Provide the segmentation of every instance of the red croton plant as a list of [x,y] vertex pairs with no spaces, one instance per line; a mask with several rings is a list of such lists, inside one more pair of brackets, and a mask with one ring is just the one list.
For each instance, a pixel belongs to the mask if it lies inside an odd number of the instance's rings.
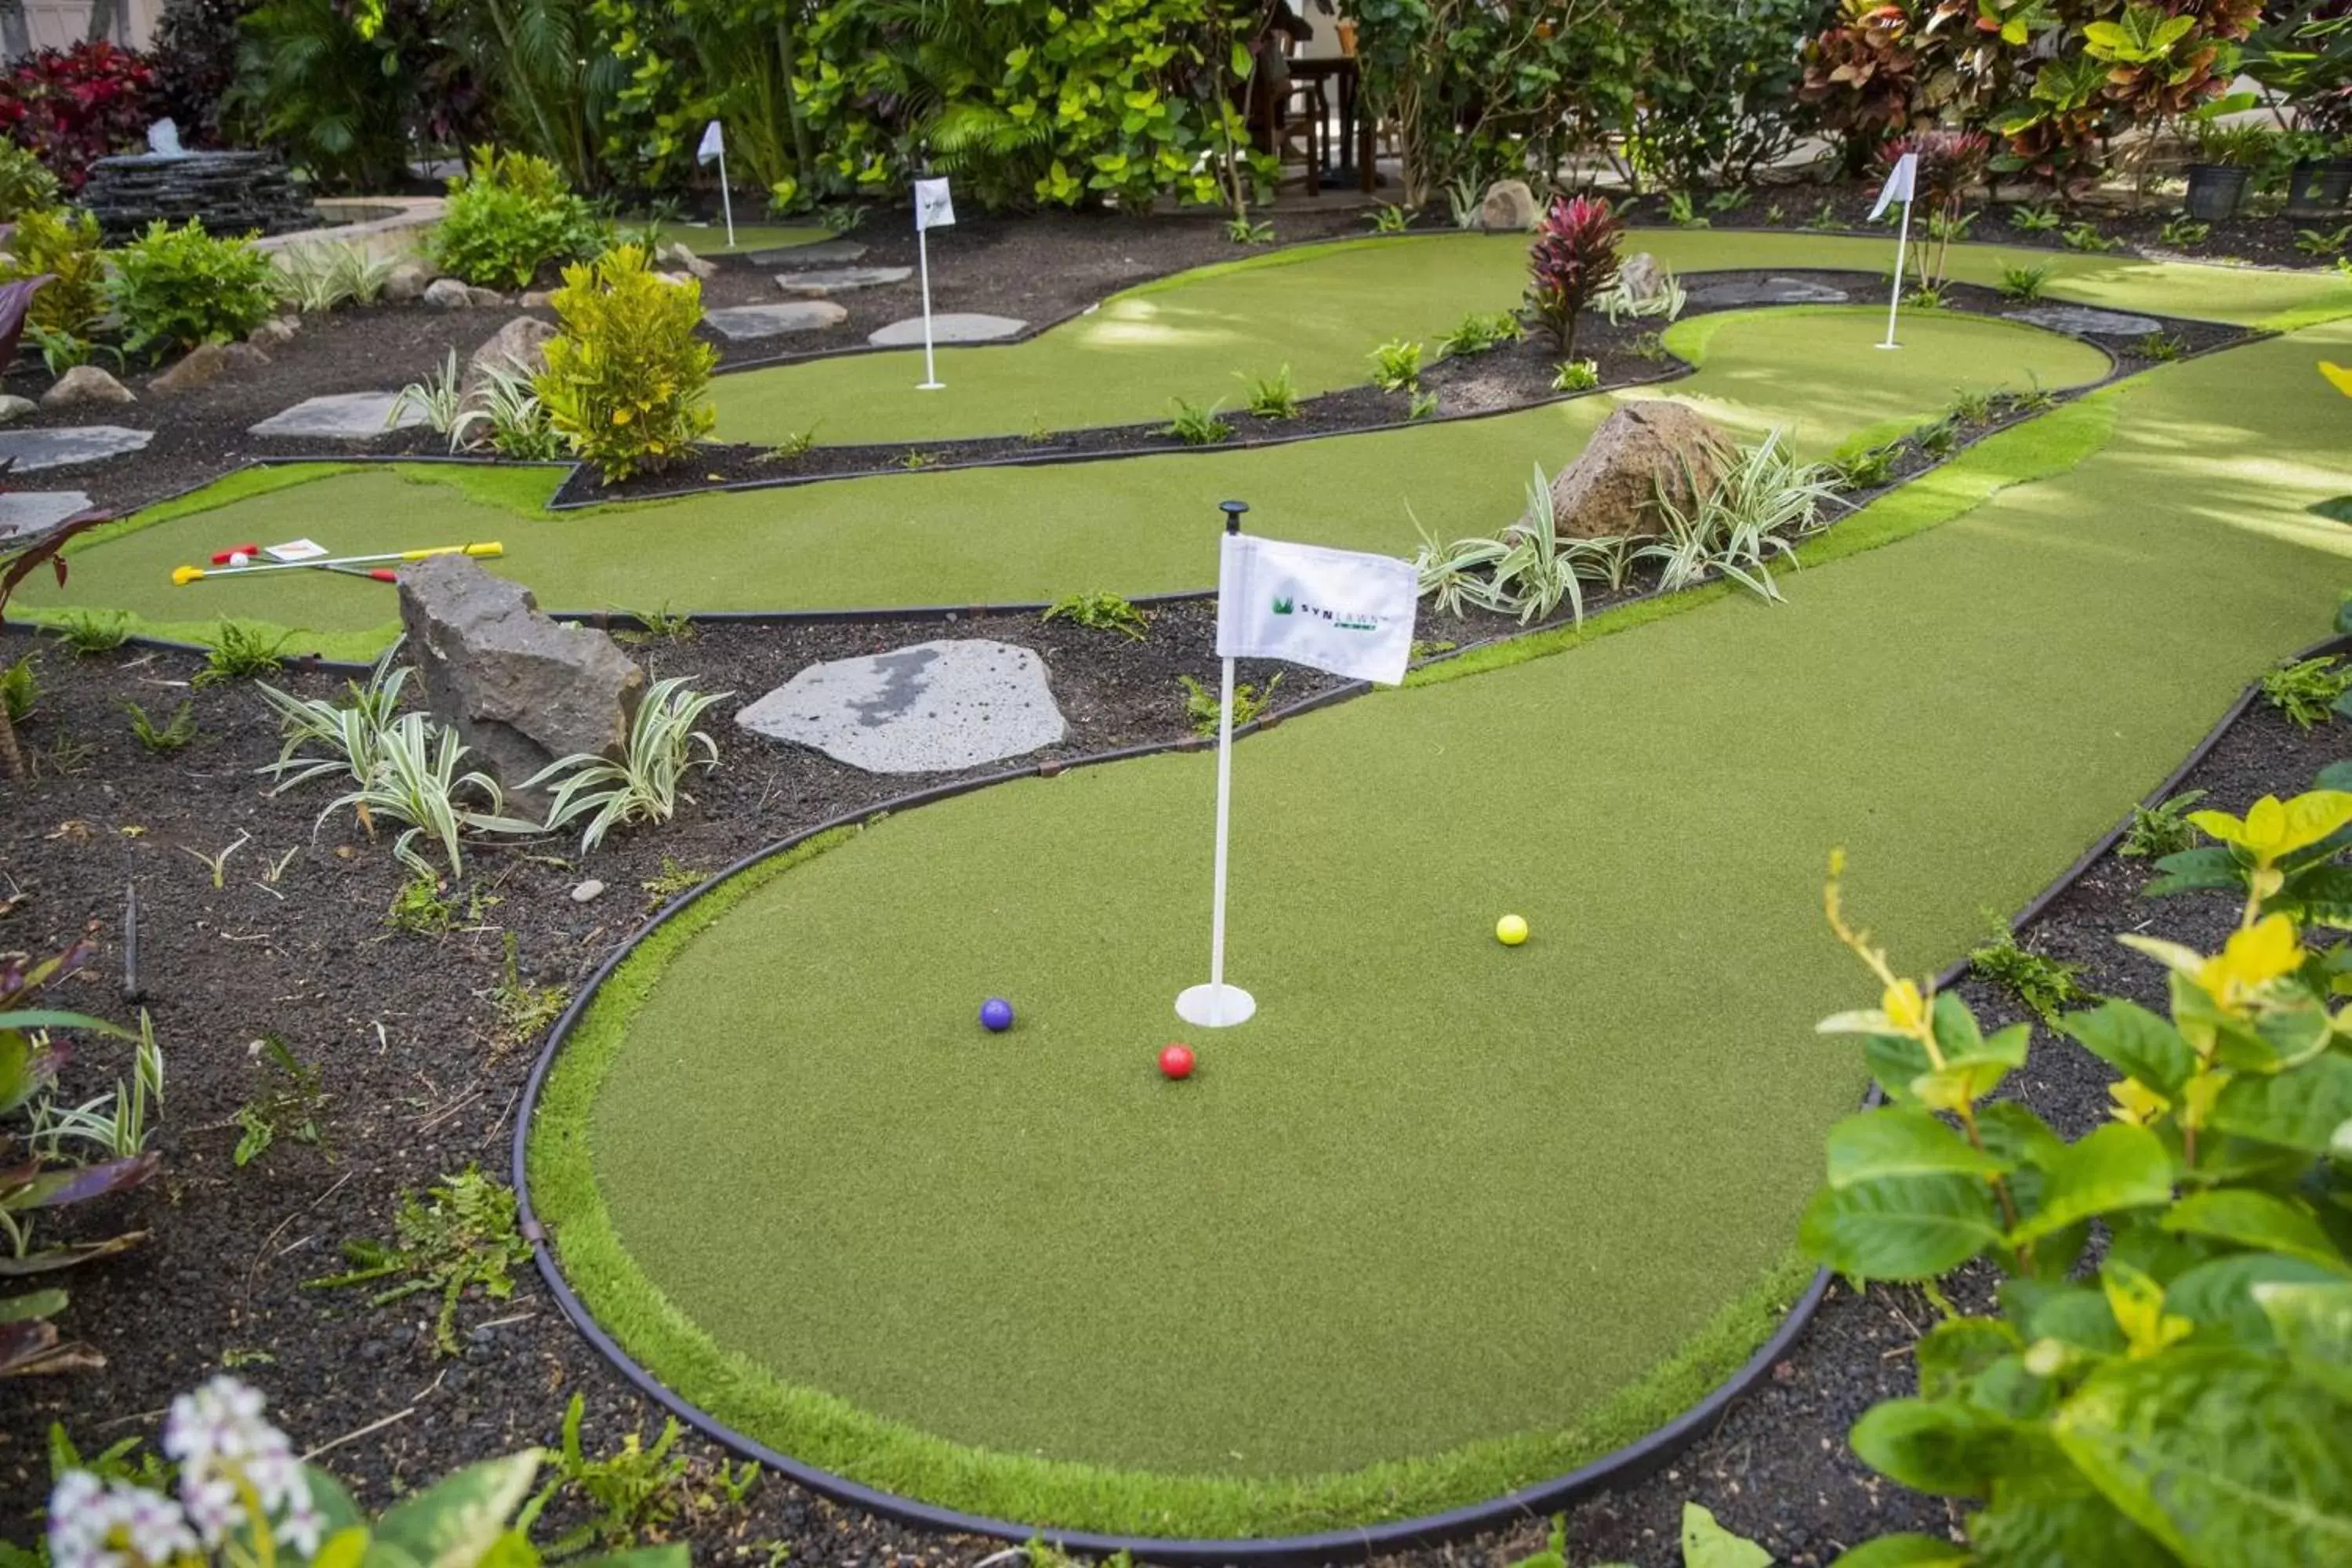
[[1556,198],[1538,226],[1530,250],[1528,302],[1532,313],[1557,342],[1562,355],[1572,355],[1577,320],[1583,309],[1616,279],[1620,268],[1617,248],[1622,228],[1606,199],[1581,195],[1572,198]]
[[86,182],[90,163],[100,156],[144,148],[146,128],[155,115],[158,100],[155,73],[146,57],[101,40],[36,52],[12,64],[0,80],[0,136],[35,152],[70,194]]

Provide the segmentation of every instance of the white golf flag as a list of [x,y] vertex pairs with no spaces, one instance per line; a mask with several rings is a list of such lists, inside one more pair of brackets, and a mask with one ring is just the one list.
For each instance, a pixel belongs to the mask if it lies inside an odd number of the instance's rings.
[[719,121],[714,119],[709,122],[698,148],[697,160],[698,164],[708,164],[722,157],[724,149],[722,127]]
[[919,232],[933,227],[952,226],[955,221],[948,178],[917,180],[914,185],[915,226]]
[[1918,159],[1916,152],[1902,154],[1889,174],[1869,216],[1870,221],[1876,221],[1892,203],[1899,201],[1907,205],[1914,199]]
[[1222,658],[1266,658],[1307,665],[1347,677],[1393,686],[1402,681],[1410,658],[1419,594],[1418,574],[1410,561],[1228,532],[1223,536],[1216,652]]

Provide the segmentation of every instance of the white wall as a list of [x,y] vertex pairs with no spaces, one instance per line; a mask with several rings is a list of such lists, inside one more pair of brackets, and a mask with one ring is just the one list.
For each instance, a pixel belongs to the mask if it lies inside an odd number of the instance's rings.
[[[66,48],[86,37],[90,8],[89,0],[23,0],[32,47]],[[117,12],[123,19],[122,32],[114,41],[143,49],[152,39],[155,19],[160,13],[163,0],[124,0]]]

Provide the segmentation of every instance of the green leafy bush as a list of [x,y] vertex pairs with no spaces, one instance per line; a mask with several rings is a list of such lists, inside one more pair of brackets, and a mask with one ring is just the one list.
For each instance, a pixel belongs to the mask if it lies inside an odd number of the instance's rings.
[[155,353],[239,338],[277,312],[276,272],[268,258],[246,240],[208,236],[199,219],[177,228],[157,220],[142,237],[112,253],[115,271],[107,283],[107,297],[122,320],[126,350]]
[[1371,353],[1373,384],[1383,391],[1395,392],[1418,390],[1423,348],[1418,342],[1398,339],[1381,344]]
[[702,315],[700,286],[691,280],[675,284],[650,272],[644,251],[626,245],[604,253],[593,266],[570,266],[551,302],[562,320],[564,332],[546,344],[548,368],[534,382],[551,425],[575,456],[599,466],[608,484],[645,468],[658,468],[683,456],[716,420],[706,392],[718,351],[693,335]]
[[50,207],[58,201],[59,189],[58,180],[37,155],[9,141],[0,140],[0,222],[15,222],[28,213]]
[[2082,1005],[2096,998],[2079,983],[2081,966],[2053,959],[2023,946],[2005,924],[1998,929],[1990,941],[1970,952],[1969,960],[1971,972],[1990,983],[2005,987],[2046,1024],[2056,1026],[2063,1009]]
[[98,223],[89,213],[61,208],[47,208],[23,213],[0,246],[0,281],[51,274],[51,282],[33,298],[26,318],[32,325],[45,331],[85,339],[106,307],[105,277]]
[[433,262],[441,269],[477,286],[523,289],[546,267],[594,254],[602,246],[602,229],[587,202],[570,189],[561,170],[545,159],[510,151],[502,153],[486,146],[475,148],[467,173],[450,177],[446,208],[428,244]]
[[1202,446],[1218,444],[1229,438],[1234,433],[1233,426],[1221,416],[1222,403],[1204,405],[1179,396],[1171,400],[1171,420],[1157,433],[1172,436],[1188,446]]
[[[2218,954],[2139,933],[2117,939],[2168,971],[2170,1017],[2120,999],[2061,1017],[2058,1028],[2116,1070],[2113,1119],[2070,1142],[2000,1087],[2029,1062],[2030,1025],[1985,1035],[1960,996],[1895,974],[1885,952],[1844,921],[1833,857],[1827,918],[1883,987],[1876,1006],[1825,1019],[1822,1030],[1862,1037],[1864,1061],[1889,1103],[1843,1120],[1828,1135],[1827,1177],[1800,1225],[1804,1248],[1850,1279],[1922,1282],[1943,1315],[1915,1345],[1918,1394],[1876,1405],[1851,1430],[1853,1451],[1900,1484],[1977,1505],[1965,1522],[1973,1552],[1936,1536],[1891,1536],[1842,1559],[1860,1564],[2033,1561],[2147,1564],[2319,1563],[2337,1559],[2352,1504],[2352,1260],[2344,1217],[2352,1188],[2342,1129],[2352,1104],[2352,1042],[2328,1011],[2343,952],[2307,952],[2287,868],[2334,860],[2352,816],[2352,794],[2325,790],[2256,803],[2243,818],[2200,810],[2189,821],[2219,841],[2191,885],[2238,889],[2244,908]],[[1976,1260],[2000,1275],[1997,1315],[1962,1314],[1931,1283]]]
[[2331,710],[2352,686],[2352,668],[2331,656],[2286,662],[2263,676],[2260,688],[2265,700],[2300,729],[2307,730],[2327,721]]
[[1146,615],[1125,597],[1113,592],[1102,591],[1064,596],[1041,614],[1041,621],[1065,620],[1087,629],[1114,631],[1138,642],[1146,639],[1150,622]]

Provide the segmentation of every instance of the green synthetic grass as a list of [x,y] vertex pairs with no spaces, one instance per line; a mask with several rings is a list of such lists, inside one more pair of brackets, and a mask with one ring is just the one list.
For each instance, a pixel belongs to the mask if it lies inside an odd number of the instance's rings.
[[[145,529],[77,558],[77,575],[62,593],[30,584],[19,601],[31,610],[63,603],[129,610],[142,632],[192,640],[222,613],[296,631],[298,645],[345,658],[367,658],[393,635],[386,591],[363,580],[311,573],[173,587],[170,570],[229,543],[310,535],[340,553],[499,539],[509,551],[491,569],[529,583],[547,608],[805,609],[1049,602],[1069,593],[1109,589],[1130,595],[1197,590],[1213,583],[1217,501],[1236,495],[1254,503],[1253,527],[1277,535],[1404,554],[1415,548],[1414,517],[1442,537],[1494,532],[1518,514],[1532,464],[1553,472],[1570,461],[1614,401],[1596,396],[1501,416],[1279,447],[1046,467],[899,475],[551,514],[541,509],[558,470],[435,465],[367,467]],[[1787,319],[1771,310],[1713,318],[1698,374],[1627,395],[1680,397],[1750,437],[1785,426],[1806,450],[1824,454],[1853,428],[1896,413],[1916,423],[1941,410],[1956,388],[2074,384],[2105,374],[2097,351],[2059,335],[1963,316],[1922,317],[1902,353],[1876,353],[1874,312],[1850,307]],[[1412,254],[1418,247],[1378,246],[1361,255]]]
[[[1863,1082],[1852,1049],[1810,1028],[1870,986],[1819,925],[1818,880],[1832,845],[1850,850],[1850,900],[1915,973],[1965,952],[1987,908],[2017,908],[2171,765],[2252,674],[2315,634],[2352,574],[2352,534],[2303,510],[2352,483],[2337,400],[2307,365],[2352,343],[2343,326],[2171,367],[1997,439],[1826,536],[1817,565],[1782,577],[1789,604],[1706,597],[1559,657],[1353,702],[1253,738],[1237,756],[1232,977],[1258,994],[1260,1016],[1238,1032],[1192,1035],[1202,1070],[1180,1087],[1151,1074],[1175,991],[1202,978],[1211,758],[1169,755],[1005,785],[891,818],[740,896],[646,963],[567,1077],[533,1154],[566,1267],[606,1323],[685,1394],[783,1449],[929,1500],[1062,1525],[1150,1531],[1278,1530],[1440,1506],[1535,1477],[1586,1421],[1652,1397],[1656,1370],[1696,1342],[1727,1361],[1761,1329],[1828,1127]],[[971,1015],[992,993],[1023,1010],[1010,1036],[985,1037]],[[1502,910],[1528,915],[1536,938],[1514,952],[1486,934]]]
[[701,256],[733,255],[793,247],[839,237],[817,225],[787,225],[738,222],[735,227],[736,242],[731,247],[726,241],[727,231],[723,223],[714,222],[706,225],[667,224],[662,226],[662,237],[680,240]]
[[[1111,297],[1100,309],[1024,342],[940,350],[941,392],[920,392],[920,351],[811,362],[718,378],[719,438],[766,444],[810,432],[828,446],[977,437],[1165,418],[1171,397],[1239,406],[1245,376],[1271,374],[1286,363],[1306,395],[1365,384],[1370,350],[1391,337],[1433,342],[1469,312],[1516,306],[1525,287],[1526,245],[1517,237],[1454,235],[1342,242],[1218,264]],[[2282,273],[2105,257],[2040,253],[1992,244],[1952,247],[1951,274],[1959,280],[1995,284],[2004,261],[2029,258],[2054,267],[2049,299],[2252,324],[2299,324],[2352,311],[2352,286],[2332,271]],[[1822,236],[1643,230],[1627,237],[1625,251],[1648,249],[1676,271],[1823,268],[1879,273],[1893,267],[1893,241]]]

